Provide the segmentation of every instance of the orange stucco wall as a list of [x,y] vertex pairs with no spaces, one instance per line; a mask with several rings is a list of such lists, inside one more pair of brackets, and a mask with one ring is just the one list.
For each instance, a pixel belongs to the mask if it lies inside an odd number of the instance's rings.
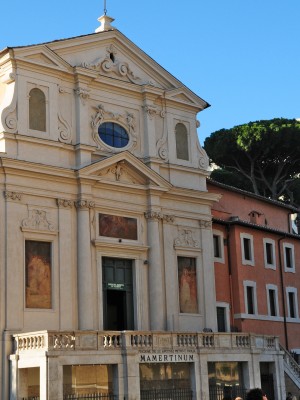
[[[289,209],[270,203],[256,200],[238,193],[212,186],[208,184],[208,190],[223,194],[220,203],[213,206],[212,213],[214,217],[223,221],[214,220],[213,230],[222,234],[225,240],[224,247],[224,262],[215,262],[215,281],[217,302],[229,303],[230,307],[230,324],[240,331],[279,336],[281,344],[286,347],[285,332],[283,319],[284,313],[284,304],[288,318],[287,301],[282,299],[282,284],[284,292],[286,298],[286,287],[296,288],[298,296],[297,301],[299,314],[300,310],[299,300],[300,292],[300,237],[287,237],[282,240],[282,232],[289,232]],[[286,326],[289,349],[300,349],[300,317],[292,320],[288,319]],[[257,314],[249,316],[246,312],[244,289],[244,281],[254,282],[256,287]],[[247,234],[253,236],[254,265],[243,265],[242,260],[241,234]],[[268,310],[268,301],[266,285],[273,285],[277,287],[278,299],[278,317],[270,317]],[[264,253],[264,238],[273,240],[275,245],[276,268],[272,269],[265,266]],[[283,246],[284,242],[294,246],[295,272],[285,272],[284,267]],[[255,210],[262,214],[269,224],[265,226],[265,220],[257,220],[249,226],[243,226],[238,223],[231,223],[226,225],[226,221],[230,221],[230,216],[238,216],[240,220],[250,222],[249,212]],[[282,279],[281,277],[280,268],[279,245],[281,250]],[[266,228],[272,228],[280,230],[280,232],[268,232]],[[261,229],[256,229],[259,225]]]

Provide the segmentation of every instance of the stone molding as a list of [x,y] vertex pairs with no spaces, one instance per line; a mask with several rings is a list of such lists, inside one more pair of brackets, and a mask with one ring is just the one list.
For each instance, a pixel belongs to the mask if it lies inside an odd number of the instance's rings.
[[142,85],[145,84],[154,85],[152,81],[143,82],[143,81],[140,77],[136,76],[126,61],[119,60],[117,57],[117,51],[115,47],[111,44],[106,49],[106,54],[104,58],[98,58],[90,63],[82,63],[81,67],[89,69],[96,71],[100,74],[100,73],[104,73],[108,75],[114,75],[118,77],[123,79],[127,79],[129,82]]
[[22,198],[22,193],[15,192],[9,191],[3,191],[5,199],[10,200],[19,200],[19,202]]
[[192,230],[183,228],[184,229],[179,229],[178,236],[174,241],[174,247],[184,247],[196,249],[200,249],[200,241],[194,239],[193,237],[194,233]]
[[22,231],[27,230],[43,231],[50,232],[54,232],[54,225],[48,220],[46,211],[38,209],[32,209],[28,210],[28,218],[22,220],[21,227]]

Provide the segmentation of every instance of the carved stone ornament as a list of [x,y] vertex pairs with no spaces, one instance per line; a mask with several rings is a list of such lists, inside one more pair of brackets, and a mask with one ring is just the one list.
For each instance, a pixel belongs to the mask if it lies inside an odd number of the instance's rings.
[[20,201],[22,197],[22,194],[20,193],[8,191],[4,191],[4,195],[5,199],[15,200],[19,200]]
[[209,165],[209,159],[205,151],[201,146],[198,140],[197,141],[197,146],[199,154],[199,168],[202,169],[207,170]]
[[87,89],[79,87],[80,88],[75,89],[74,91],[76,95],[80,98],[83,105],[85,105],[86,100],[88,100],[90,96],[89,92],[91,91]]
[[74,348],[75,342],[75,338],[73,335],[69,334],[58,334],[53,336],[53,345],[54,349],[70,349]]
[[57,199],[57,203],[58,207],[71,208],[73,207],[75,203],[73,202],[75,201],[63,199]]
[[170,215],[163,214],[163,213],[151,210],[148,211],[144,213],[145,218],[151,220],[164,221],[170,223],[170,222],[174,222],[174,217]]
[[12,105],[4,109],[3,113],[2,114],[2,122],[7,131],[11,133],[17,133],[18,129],[17,128],[17,107],[16,103],[13,103]]
[[160,113],[162,117],[163,119],[164,117],[163,129],[161,137],[157,142],[156,144],[157,148],[157,151],[159,156],[163,161],[167,162],[169,158],[169,155],[167,145],[167,138],[168,134],[167,123],[167,118],[165,118],[166,112],[165,107],[163,107],[163,109]]
[[75,204],[76,208],[81,209],[87,209],[94,208],[95,206],[95,202],[87,200],[80,199],[82,200],[78,200]]
[[143,108],[145,112],[150,119],[154,119],[152,118],[156,115],[161,115],[161,113],[157,108],[156,106],[148,105],[144,105]]
[[123,174],[124,170],[124,169],[121,165],[124,163],[122,162],[118,162],[115,166],[109,169],[108,172],[110,172],[115,175],[116,179],[116,181],[120,181],[121,175]]
[[178,237],[174,240],[174,246],[182,247],[186,247],[199,249],[200,247],[200,242],[194,239],[192,230],[186,229],[181,229],[180,228]]
[[71,137],[71,129],[67,121],[62,117],[61,113],[59,113],[58,116],[58,124],[59,138],[58,138],[60,142],[69,143],[70,143]]
[[[93,138],[96,143],[100,149],[112,149],[99,139],[98,129],[101,124],[106,121],[114,121],[125,127],[129,135],[129,143],[125,148],[135,148],[137,144],[137,137],[135,131],[135,118],[133,114],[127,111],[123,113],[119,113],[105,110],[103,105],[99,104],[98,106],[94,107],[96,114],[92,118],[91,124],[93,132]],[[124,147],[118,150],[124,150]]]
[[210,220],[199,220],[199,223],[200,227],[206,229],[210,229],[212,226],[212,221]]
[[173,223],[175,219],[174,216],[170,215],[168,215],[164,214],[163,219],[165,222],[169,223]]
[[100,72],[98,73],[112,74],[116,75],[120,78],[126,79],[133,83],[140,84],[153,84],[151,81],[147,82],[142,82],[141,78],[137,77],[131,69],[128,63],[120,60],[116,57],[117,53],[115,46],[111,45],[106,48],[106,54],[104,58],[99,58],[95,60],[91,63],[82,63],[81,66],[85,68],[91,69]]
[[24,219],[21,224],[21,228],[24,229],[36,230],[47,231],[54,231],[54,227],[52,223],[47,219],[47,215],[46,211],[42,210],[34,209],[32,209],[28,211],[28,218]]

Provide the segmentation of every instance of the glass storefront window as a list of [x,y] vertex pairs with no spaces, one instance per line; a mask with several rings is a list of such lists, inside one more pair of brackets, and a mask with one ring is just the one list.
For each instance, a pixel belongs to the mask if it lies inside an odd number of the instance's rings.
[[37,367],[33,368],[23,368],[19,369],[19,388],[20,386],[19,392],[20,398],[24,398],[28,399],[35,398],[39,398],[40,394],[40,369]]
[[140,384],[141,390],[162,389],[187,388],[190,389],[191,385],[190,380],[190,364],[186,363],[146,363],[144,364],[140,364]]
[[63,366],[63,392],[64,396],[71,395],[89,395],[102,393],[103,394],[113,394],[113,365],[71,365],[69,366]]
[[214,400],[215,399],[221,400],[225,397],[229,397],[234,398],[238,396],[244,398],[245,392],[243,377],[243,363],[239,362],[212,362],[208,364],[209,384],[210,390],[210,399]]

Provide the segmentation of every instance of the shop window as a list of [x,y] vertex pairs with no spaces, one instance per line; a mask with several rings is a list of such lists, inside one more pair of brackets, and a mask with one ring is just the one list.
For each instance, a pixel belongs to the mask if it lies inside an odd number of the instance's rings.
[[274,240],[268,239],[263,239],[264,247],[264,264],[266,268],[276,269],[276,265],[275,248],[275,244]]
[[284,268],[286,272],[295,272],[295,264],[294,251],[294,247],[293,245],[288,243],[284,243],[283,245],[284,253]]
[[253,240],[253,236],[248,234],[241,234],[241,245],[242,259],[242,263],[245,265],[250,265],[254,266],[254,255]]
[[[168,390],[177,392],[178,397],[180,391],[185,389],[190,390],[191,388],[190,364],[185,362],[180,362],[176,363],[141,363],[139,368],[140,370],[140,385],[142,397],[148,393],[149,396],[144,398],[151,398],[151,391],[153,390],[160,391],[158,390],[168,391]],[[172,398],[172,392],[168,392],[169,394],[168,398]],[[189,397],[181,397],[184,398],[191,398]]]
[[19,397],[17,398],[24,399],[39,399],[40,397],[40,369],[36,367],[34,368],[21,368],[17,371],[19,371],[18,379],[19,377]]
[[45,95],[43,91],[37,88],[32,88],[29,93],[29,129],[46,132],[46,99]]
[[179,297],[180,313],[198,313],[198,304],[197,285],[196,262],[196,258],[184,257],[178,257],[178,273],[179,293]]
[[188,138],[188,134],[187,129],[184,124],[180,123],[178,123],[175,128],[176,148],[176,154],[178,159],[189,161]]
[[51,257],[51,243],[48,242],[25,240],[25,279],[26,283],[25,300],[26,308],[51,309],[52,306],[51,301],[51,276],[52,272]]
[[239,362],[209,362],[208,365],[209,389],[210,394],[209,398],[213,399],[232,398],[240,397],[245,398],[246,390],[244,386],[243,369],[243,363]]
[[[64,398],[100,398],[101,394],[105,399],[112,398],[113,390],[113,365],[70,365],[68,366],[63,366],[63,394]],[[66,397],[68,396],[77,396],[75,397]]]

